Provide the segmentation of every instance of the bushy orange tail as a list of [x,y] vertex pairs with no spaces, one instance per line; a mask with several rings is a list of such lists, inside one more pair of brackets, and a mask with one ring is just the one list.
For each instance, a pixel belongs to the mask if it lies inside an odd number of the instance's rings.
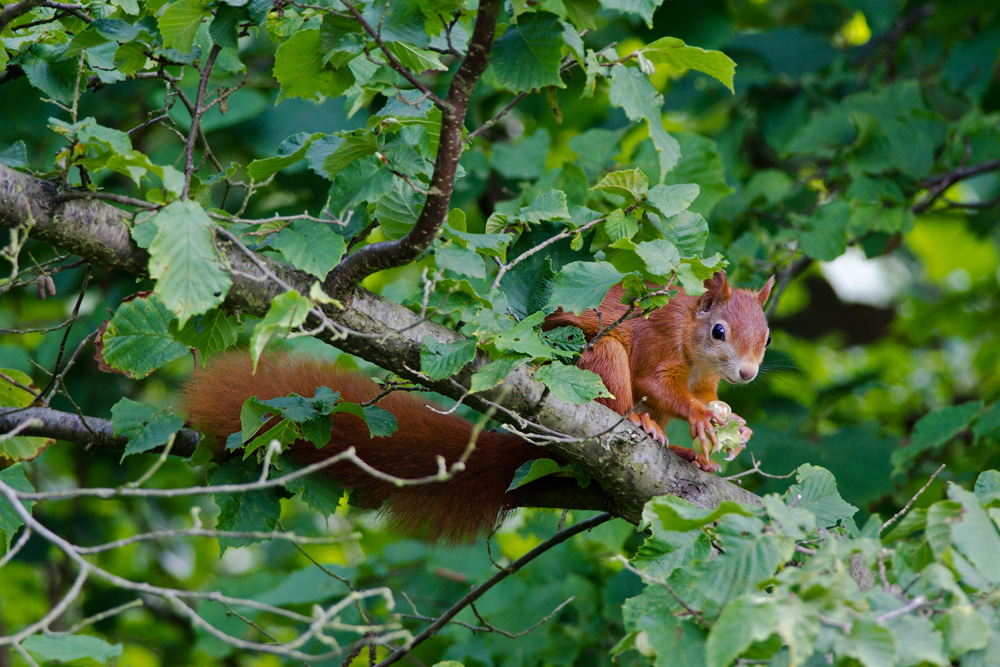
[[[463,472],[458,473],[450,480],[400,488],[379,480],[349,462],[335,464],[323,471],[338,479],[367,505],[381,505],[391,524],[402,531],[436,541],[458,542],[491,532],[510,508],[504,495],[519,465],[543,455],[537,447],[514,435],[482,431]],[[379,392],[375,384],[361,375],[341,369],[329,362],[280,354],[261,359],[254,374],[248,353],[236,352],[216,356],[206,369],[199,370],[183,391],[182,403],[191,423],[221,446],[229,435],[240,430],[240,412],[243,402],[253,395],[265,400],[294,393],[312,397],[318,387],[327,386],[352,403],[370,400]],[[333,428],[330,443],[320,449],[305,441],[294,443],[290,451],[295,458],[308,463],[322,460],[353,446],[358,456],[372,467],[401,479],[424,477],[438,472],[437,456],[443,456],[449,465],[464,453],[472,434],[472,425],[458,417],[436,414],[414,395],[398,391],[383,398],[378,404],[397,417],[399,429],[390,437],[370,438],[366,423],[354,416],[340,413],[331,417]]]

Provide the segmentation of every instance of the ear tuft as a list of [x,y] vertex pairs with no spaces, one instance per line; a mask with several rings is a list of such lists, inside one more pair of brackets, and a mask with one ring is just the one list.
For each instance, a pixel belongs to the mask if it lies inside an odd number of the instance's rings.
[[756,293],[756,297],[759,304],[763,307],[767,300],[772,290],[775,279],[773,274],[766,282],[762,288]]
[[728,283],[726,276],[723,271],[717,271],[712,277],[703,281],[707,291],[699,297],[699,303],[698,310],[701,312],[706,312],[728,300],[732,294],[732,290]]

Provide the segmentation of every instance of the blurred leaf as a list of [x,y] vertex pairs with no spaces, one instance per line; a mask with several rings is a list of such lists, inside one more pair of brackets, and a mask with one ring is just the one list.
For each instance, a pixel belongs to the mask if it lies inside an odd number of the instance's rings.
[[891,459],[894,466],[893,474],[900,474],[906,464],[927,450],[938,449],[953,439],[970,424],[970,420],[982,409],[982,402],[971,401],[955,406],[951,406],[928,413],[914,424],[910,444],[893,452]]
[[[280,515],[280,506],[278,492],[275,487],[260,490],[212,494],[220,510],[216,530],[243,532],[270,532],[274,530]],[[260,476],[260,469],[256,462],[233,458],[209,472],[209,481],[212,486],[227,485],[243,485],[257,482]],[[219,542],[223,555],[228,548],[244,546],[260,541],[260,538],[244,537],[220,537]]]
[[615,64],[611,71],[612,81],[609,93],[611,103],[623,109],[630,120],[637,122],[645,120],[648,124],[650,136],[660,156],[660,169],[661,179],[676,166],[681,155],[679,143],[664,130],[662,119],[662,98],[649,81],[648,76],[638,70]]
[[[0,531],[5,535],[5,551],[9,551],[14,537],[24,522],[5,497],[0,497]],[[26,493],[31,493],[35,490],[27,478],[20,462],[0,470],[0,481],[16,491]],[[30,513],[36,501],[22,501],[22,505]]]
[[107,663],[113,659],[121,656],[123,648],[121,644],[110,644],[99,638],[87,635],[39,634],[27,637],[20,643],[26,650],[46,661],[53,661],[61,663],[85,659],[90,659],[103,663]]
[[733,80],[736,64],[733,60],[720,51],[707,51],[701,48],[688,46],[680,39],[673,37],[663,37],[648,44],[641,49],[641,53],[651,62],[667,64],[678,70],[694,69],[714,77],[734,93]]
[[785,496],[790,503],[799,497],[794,506],[811,511],[815,516],[819,526],[830,527],[841,521],[849,521],[859,510],[842,499],[838,491],[836,481],[829,471],[820,467],[804,464],[796,470],[796,483],[789,488]]

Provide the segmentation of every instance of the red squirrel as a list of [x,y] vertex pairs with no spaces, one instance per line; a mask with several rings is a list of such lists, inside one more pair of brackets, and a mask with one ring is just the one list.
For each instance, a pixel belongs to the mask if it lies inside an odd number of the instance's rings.
[[[710,440],[714,437],[707,402],[715,399],[719,378],[746,383],[756,375],[769,335],[762,308],[773,283],[772,277],[759,292],[731,288],[721,272],[706,281],[707,292],[697,298],[681,293],[645,318],[629,319],[610,331],[580,357],[578,365],[599,374],[615,398],[601,401],[629,418],[660,442],[667,442],[660,425],[672,418],[685,418],[691,425],[691,432],[702,439],[703,449],[699,456],[691,448],[670,448],[705,469],[718,469],[708,458]],[[463,471],[448,481],[400,488],[374,477],[348,462],[326,468],[365,506],[382,506],[382,511],[396,529],[437,541],[458,542],[489,533],[518,502],[518,491],[507,491],[517,469],[529,460],[546,456],[546,451],[511,433],[481,432]],[[242,403],[253,395],[265,400],[293,393],[311,397],[321,385],[340,392],[344,400],[361,403],[378,395],[376,383],[327,362],[278,354],[262,358],[255,373],[245,351],[218,355],[184,389],[182,403],[190,422],[218,445],[239,429]],[[358,456],[376,469],[404,479],[436,474],[440,455],[451,464],[466,450],[473,427],[461,418],[430,411],[422,400],[408,393],[394,392],[378,403],[398,419],[398,431],[386,438],[370,438],[366,424],[346,412],[331,416],[332,440],[321,449],[306,441],[293,444],[291,454],[304,462],[315,462],[353,446]],[[600,322],[613,323],[628,308],[621,304],[622,287],[613,288],[599,308],[576,317],[558,310],[545,320],[544,329],[572,323],[582,329],[588,341],[597,334]],[[629,413],[643,396],[640,415]]]
[[[718,443],[708,403],[717,400],[717,389],[720,379],[735,384],[751,382],[756,376],[771,336],[762,307],[770,294],[774,280],[773,275],[759,291],[732,288],[721,270],[705,281],[706,292],[696,298],[681,291],[664,307],[653,311],[645,318],[628,320],[608,332],[580,357],[577,365],[599,375],[614,398],[597,399],[620,414],[629,415],[630,420],[659,442],[670,445],[662,428],[670,419],[679,418],[689,422],[691,437],[699,439],[703,450],[699,453],[688,447],[669,445],[671,450],[707,471],[716,471],[721,468],[708,457]],[[611,290],[597,310],[589,310],[577,316],[558,310],[546,318],[543,330],[572,324],[580,328],[588,341],[625,314],[628,307],[622,303],[623,287],[619,284]],[[742,418],[734,414],[740,425],[742,439],[745,443],[752,433]]]

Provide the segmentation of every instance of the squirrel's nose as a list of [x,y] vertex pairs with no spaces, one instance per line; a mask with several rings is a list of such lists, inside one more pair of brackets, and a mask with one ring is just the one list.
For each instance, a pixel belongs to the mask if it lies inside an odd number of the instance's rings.
[[748,381],[754,378],[756,374],[756,370],[740,369],[739,373],[741,378],[745,381]]

